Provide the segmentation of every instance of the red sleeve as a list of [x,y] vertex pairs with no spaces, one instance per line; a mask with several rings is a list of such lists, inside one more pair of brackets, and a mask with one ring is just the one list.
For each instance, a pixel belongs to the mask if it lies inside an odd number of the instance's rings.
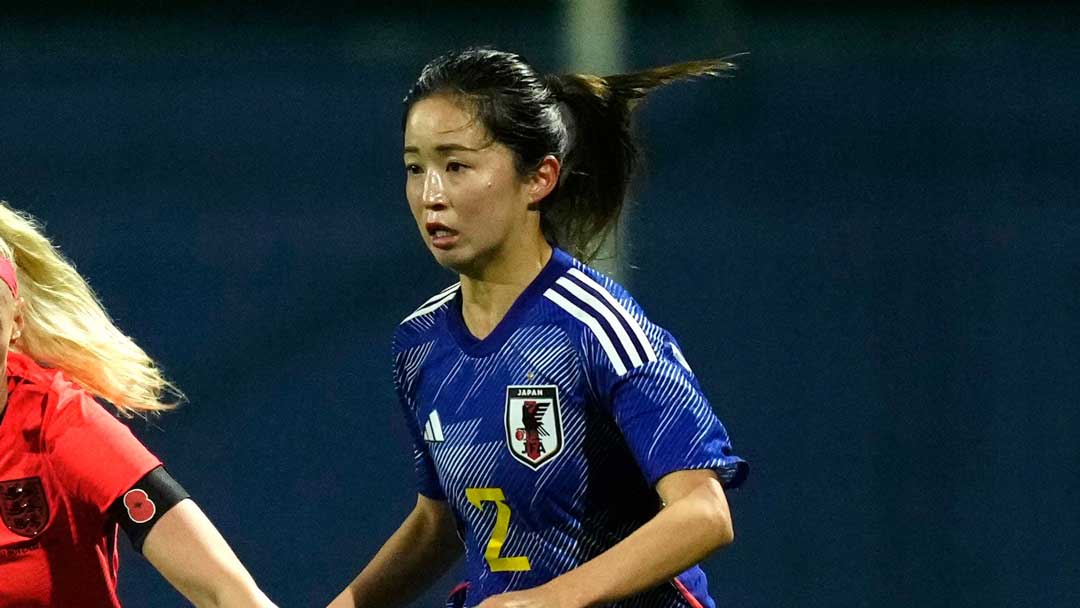
[[49,395],[56,400],[49,405],[44,432],[46,449],[50,463],[56,476],[69,495],[96,507],[103,515],[114,501],[133,486],[144,475],[161,464],[132,434],[128,428],[83,390],[68,385],[57,394]]

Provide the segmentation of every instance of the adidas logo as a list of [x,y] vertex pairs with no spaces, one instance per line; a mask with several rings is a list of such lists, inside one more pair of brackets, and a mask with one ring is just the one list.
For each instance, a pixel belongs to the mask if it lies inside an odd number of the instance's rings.
[[437,410],[433,410],[429,416],[428,420],[424,426],[423,439],[429,442],[443,442],[445,439],[440,419]]

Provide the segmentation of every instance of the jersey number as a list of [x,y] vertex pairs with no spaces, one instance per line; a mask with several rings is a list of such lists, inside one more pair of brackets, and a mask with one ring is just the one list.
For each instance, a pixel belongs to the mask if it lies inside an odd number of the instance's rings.
[[496,504],[496,519],[491,536],[485,551],[485,558],[492,572],[517,571],[526,571],[531,569],[529,559],[524,556],[504,557],[500,555],[505,540],[508,534],[511,510],[506,501],[502,488],[466,488],[465,493],[468,500],[475,508],[483,510],[483,502],[491,502]]

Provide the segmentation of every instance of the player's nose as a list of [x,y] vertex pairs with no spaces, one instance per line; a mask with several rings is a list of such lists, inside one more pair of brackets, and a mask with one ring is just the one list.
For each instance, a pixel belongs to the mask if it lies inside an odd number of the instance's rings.
[[421,200],[426,207],[433,207],[445,205],[449,202],[446,194],[442,175],[437,171],[428,171],[425,176]]

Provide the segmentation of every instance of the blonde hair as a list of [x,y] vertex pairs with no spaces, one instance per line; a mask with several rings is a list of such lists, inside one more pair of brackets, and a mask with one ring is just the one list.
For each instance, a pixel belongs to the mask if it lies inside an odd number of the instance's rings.
[[118,329],[87,282],[42,232],[41,226],[31,215],[11,209],[5,201],[0,201],[0,254],[15,265],[20,297],[24,300],[21,312],[23,323],[21,334],[13,344],[13,350],[63,371],[67,377],[92,393],[109,401],[125,416],[172,409],[184,398],[178,388],[165,378],[154,362],[133,340]]

